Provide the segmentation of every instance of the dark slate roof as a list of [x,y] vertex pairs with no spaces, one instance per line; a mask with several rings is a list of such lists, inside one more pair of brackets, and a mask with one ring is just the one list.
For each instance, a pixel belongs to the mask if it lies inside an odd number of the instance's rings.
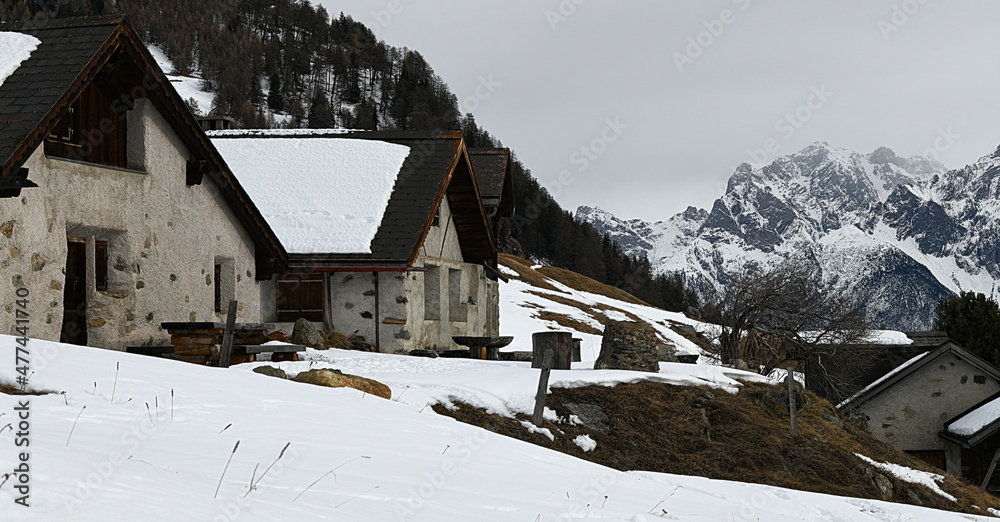
[[851,397],[837,405],[837,409],[854,409],[887,390],[914,373],[932,363],[944,355],[950,353],[965,361],[1000,382],[1000,369],[964,349],[952,341],[948,341],[935,349],[912,358],[901,366],[866,387]]
[[509,149],[469,149],[470,158],[482,197],[500,197],[502,194],[510,160]]
[[[411,150],[400,170],[378,231],[371,242],[371,253],[343,254],[291,254],[292,267],[343,266],[368,266],[375,264],[406,268],[414,262],[442,197],[447,195],[455,212],[459,239],[462,243],[463,253],[468,258],[485,260],[495,257],[495,250],[480,199],[476,193],[471,199],[461,197],[455,193],[461,181],[460,177],[450,178],[451,173],[462,171],[464,143],[460,133],[437,133],[402,131],[358,131],[299,134],[279,134],[261,130],[212,135],[212,139],[257,137],[263,139],[302,138],[342,138],[376,140],[408,146]],[[494,250],[492,254],[483,250],[489,250],[484,241]],[[463,219],[469,223],[463,224],[457,223]]]
[[948,333],[941,331],[924,331],[922,332],[904,332],[907,337],[913,341],[912,345],[906,345],[913,348],[935,348],[949,341]]
[[41,43],[31,55],[0,87],[0,160],[5,165],[18,147],[39,124],[84,71],[86,67],[109,41],[122,21],[122,16],[102,16],[96,17],[57,19],[42,21],[17,21],[0,25],[0,30],[28,34],[39,39]]
[[187,107],[139,38],[126,17],[119,15],[99,16],[10,22],[0,25],[0,30],[29,34],[41,41],[38,47],[0,87],[0,180],[11,178],[40,144],[65,110],[91,82],[105,65],[119,59],[130,65],[133,83],[141,80],[144,97],[148,98],[171,125],[196,159],[208,162],[207,173],[220,189],[224,198],[257,245],[257,279],[268,279],[273,269],[280,269],[289,259],[273,232],[211,144]]

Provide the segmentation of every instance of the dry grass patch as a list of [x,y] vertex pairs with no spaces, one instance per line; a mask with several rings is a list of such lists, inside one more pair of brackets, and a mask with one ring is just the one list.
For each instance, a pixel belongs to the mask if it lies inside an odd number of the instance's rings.
[[651,306],[647,303],[618,288],[597,281],[590,278],[571,271],[556,267],[550,266],[543,266],[536,271],[546,276],[576,290],[601,295],[625,302],[638,305]]
[[29,387],[23,387],[10,383],[0,383],[0,393],[8,395],[23,396],[31,395],[32,396],[40,396],[53,394],[57,394],[59,393],[51,390],[36,390]]
[[555,322],[561,326],[579,332],[595,335],[603,335],[603,331],[599,330],[591,325],[565,315],[547,311],[543,311],[539,313],[538,318],[545,321],[551,321]]
[[[571,389],[555,388],[549,396],[547,406],[557,412],[563,422],[542,422],[556,437],[554,442],[542,435],[530,433],[518,422],[529,418],[512,419],[490,414],[462,403],[454,411],[437,406],[434,411],[499,433],[621,470],[642,470],[763,484],[800,490],[871,499],[885,499],[875,484],[872,468],[853,455],[859,453],[880,462],[889,462],[941,474],[921,461],[873,438],[862,425],[840,418],[831,404],[811,394],[799,420],[800,435],[792,437],[787,412],[773,396],[782,389],[761,384],[747,385],[735,396],[719,390],[645,382],[612,387],[592,386]],[[978,493],[977,487],[950,475],[940,487],[959,499],[956,503],[942,497],[923,486],[907,483],[879,471],[893,486],[888,500],[987,516],[986,508],[1000,509],[1000,498]],[[566,421],[582,404],[605,415],[603,425],[584,419],[589,425],[572,425]],[[597,443],[597,449],[585,453],[571,441],[579,435],[590,435]]]
[[499,260],[500,264],[518,273],[518,278],[536,287],[561,293],[565,293],[549,283],[546,278],[531,268],[532,264],[529,261],[519,257],[507,254],[499,254]]
[[686,328],[688,325],[674,321],[667,320],[662,323],[674,332],[695,344],[703,349],[711,351],[711,344],[704,338]]

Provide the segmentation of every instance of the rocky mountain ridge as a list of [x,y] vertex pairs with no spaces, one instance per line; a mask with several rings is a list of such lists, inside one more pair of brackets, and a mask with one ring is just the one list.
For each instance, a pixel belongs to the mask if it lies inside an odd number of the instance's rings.
[[663,221],[624,220],[596,207],[579,207],[575,218],[592,223],[631,255],[646,255],[658,273],[679,273],[707,299],[718,295],[733,274],[769,266],[786,259],[797,259],[818,271],[825,286],[850,291],[866,302],[878,325],[907,331],[932,327],[934,306],[941,297],[967,289],[995,295],[1000,277],[1000,149],[961,169],[949,170],[936,161],[922,157],[902,158],[884,146],[866,155],[817,142],[795,153],[778,158],[766,166],[740,165],[729,180],[725,194],[715,201],[710,212],[692,207]]

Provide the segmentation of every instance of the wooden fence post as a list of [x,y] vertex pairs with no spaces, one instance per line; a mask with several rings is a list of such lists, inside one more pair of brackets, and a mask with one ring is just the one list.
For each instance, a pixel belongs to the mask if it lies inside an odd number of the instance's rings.
[[1000,459],[1000,448],[995,453],[989,468],[979,490],[980,494],[981,493],[985,492],[988,486],[990,480]]
[[795,399],[796,383],[794,379],[793,366],[788,366],[787,370],[788,396],[789,396],[788,403],[790,415],[791,429],[792,436],[798,436],[796,401]]
[[237,311],[237,300],[230,300],[227,315],[226,326],[223,335],[223,340],[220,350],[219,368],[228,368],[230,363]]
[[555,369],[563,369],[567,370],[571,369],[572,353],[572,333],[568,332],[557,332],[552,331],[548,332],[532,333],[532,340],[533,345],[532,356],[532,368],[541,368],[546,353],[552,353],[553,357],[550,363],[550,368]]
[[532,420],[535,426],[541,426],[543,415],[547,394],[548,383],[554,354],[552,351],[547,351],[542,359],[540,377],[536,397]]

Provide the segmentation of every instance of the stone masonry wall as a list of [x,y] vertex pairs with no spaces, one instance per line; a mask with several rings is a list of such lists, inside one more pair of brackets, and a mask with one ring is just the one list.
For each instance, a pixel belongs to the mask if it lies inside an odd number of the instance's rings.
[[938,358],[889,389],[860,406],[857,411],[865,415],[870,431],[879,439],[905,451],[930,451],[946,449],[945,441],[937,434],[943,429],[944,423],[981,401],[1000,391],[1000,383],[950,352],[946,352]]
[[[87,240],[87,305],[88,345],[120,350],[126,346],[167,343],[167,335],[158,327],[161,321],[222,321],[226,313],[214,312],[214,264],[223,264],[225,301],[232,295],[240,301],[239,321],[259,321],[261,288],[254,278],[254,244],[223,201],[219,189],[207,176],[201,185],[187,186],[185,180],[186,161],[191,155],[160,114],[146,100],[139,100],[129,116],[129,138],[130,164],[140,170],[121,170],[45,157],[40,146],[25,165],[39,188],[24,189],[21,197],[0,200],[0,333],[11,333],[14,326],[11,307],[17,287],[24,285],[31,293],[32,337],[50,340],[60,340],[68,236]],[[94,241],[108,240],[108,290],[96,291]]]

